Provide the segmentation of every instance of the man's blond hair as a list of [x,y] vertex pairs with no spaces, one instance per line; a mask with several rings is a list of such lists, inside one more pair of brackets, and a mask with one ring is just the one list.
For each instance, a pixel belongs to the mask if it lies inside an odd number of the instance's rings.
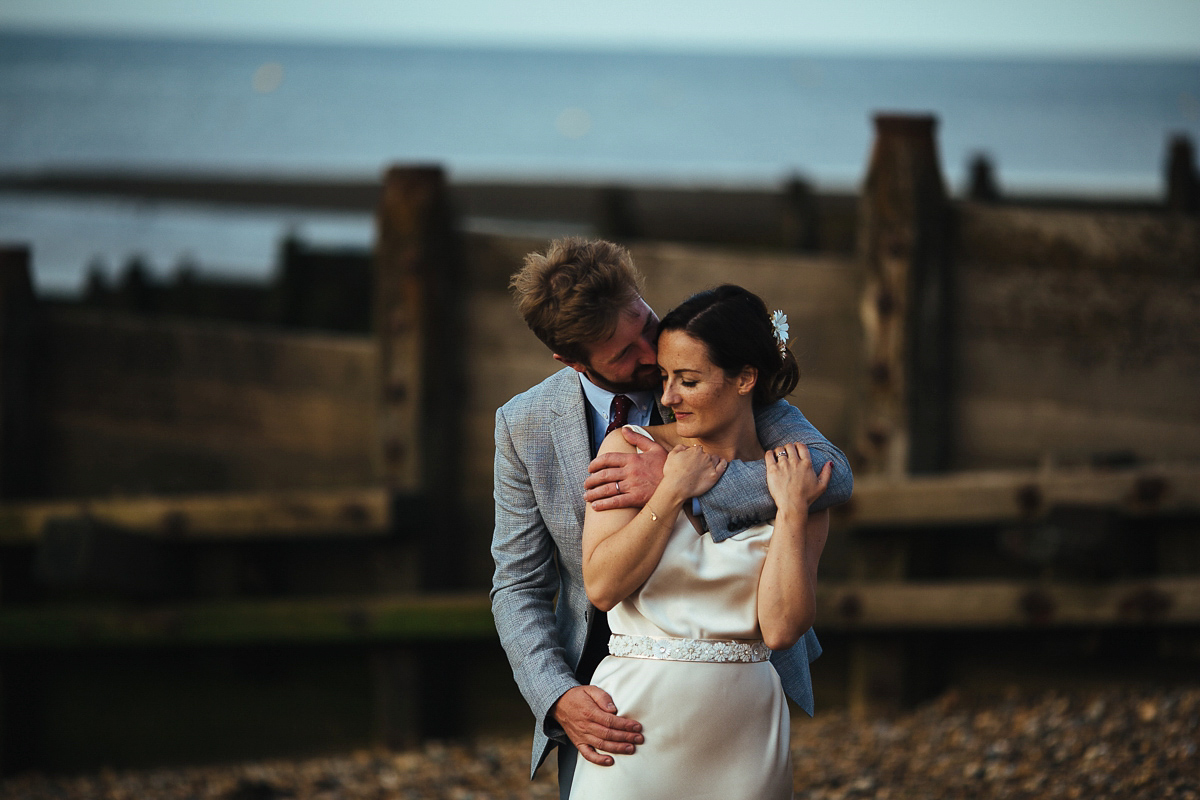
[[572,237],[552,241],[544,254],[535,252],[526,256],[523,267],[511,277],[509,284],[518,310],[534,334],[554,353],[569,361],[588,364],[588,347],[605,341],[615,333],[621,313],[641,295],[643,278],[625,247],[606,241]]

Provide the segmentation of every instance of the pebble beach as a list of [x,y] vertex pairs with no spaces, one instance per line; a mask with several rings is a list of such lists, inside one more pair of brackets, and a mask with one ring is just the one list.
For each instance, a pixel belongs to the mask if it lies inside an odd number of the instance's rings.
[[[1103,690],[1030,692],[1012,689],[993,697],[969,697],[953,691],[919,708],[893,716],[862,720],[840,710],[820,712],[815,719],[797,719],[792,732],[796,800],[845,800],[870,797],[879,800],[997,799],[1200,800],[1200,688],[1118,688]],[[0,779],[0,796],[8,800],[425,800],[524,800],[557,798],[556,777],[550,763],[533,782],[528,780],[529,738],[512,737],[459,742],[433,742],[406,752],[364,751],[316,758],[168,769],[112,771],[66,777],[29,774]]]

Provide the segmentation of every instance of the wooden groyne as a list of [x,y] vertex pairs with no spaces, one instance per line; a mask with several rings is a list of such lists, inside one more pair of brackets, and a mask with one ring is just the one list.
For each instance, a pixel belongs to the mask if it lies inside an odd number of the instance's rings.
[[[820,192],[802,179],[792,178],[773,188],[659,187],[552,181],[456,181],[447,185],[448,200],[465,226],[489,231],[552,229],[564,233],[593,233],[624,240],[639,238],[781,247],[804,250],[853,251],[857,196],[849,192]],[[360,180],[221,177],[162,174],[139,175],[50,171],[0,176],[0,191],[31,195],[87,196],[234,207],[270,207],[322,211],[375,213],[385,185],[378,179]]]
[[[212,722],[247,713],[270,716],[290,748],[412,744],[423,737],[529,722],[491,628],[486,596],[491,570],[493,411],[557,366],[515,315],[505,284],[522,257],[546,239],[466,229],[460,195],[436,167],[389,169],[375,194],[376,251],[323,257],[295,241],[284,247],[281,275],[272,286],[205,288],[192,276],[164,285],[141,278],[91,287],[80,301],[44,300],[32,292],[28,251],[16,246],[0,253],[0,766],[71,769],[70,744],[87,737],[86,753],[105,753],[89,721],[136,708],[130,735],[179,736],[179,749],[221,758],[220,724],[188,728],[189,715]],[[837,237],[809,236],[781,203],[739,205],[759,222],[721,241],[653,234],[671,229],[648,214],[654,191],[573,197],[593,232],[601,196],[647,278],[646,299],[661,312],[701,287],[736,280],[788,312],[803,376],[794,401],[856,464],[855,498],[839,512],[822,567],[818,620],[828,651],[816,665],[819,702],[883,710],[1001,667],[1036,676],[1103,660],[1114,677],[1155,676],[1162,665],[1195,670],[1200,615],[1200,219],[1184,205],[1039,204],[950,197],[940,172],[934,119],[881,116],[867,181]],[[223,685],[226,699],[196,708],[187,692]]]
[[[456,177],[448,183],[448,197],[458,217],[469,226],[484,229],[557,226],[564,232],[593,233],[614,238],[755,245],[811,252],[855,252],[859,192],[821,187],[798,175],[782,177],[777,184],[748,187],[691,185],[663,186],[575,180],[486,180]],[[257,207],[374,214],[384,189],[383,177],[340,178],[331,176],[223,175],[207,173],[40,169],[0,174],[0,192],[20,195],[113,198],[155,202],[252,208]],[[1174,136],[1166,145],[1161,198],[1080,196],[1065,194],[1025,194],[1009,191],[986,156],[975,156],[965,185],[950,193],[963,200],[1038,209],[1081,209],[1118,212],[1158,212],[1164,209],[1194,214],[1200,189],[1192,143],[1184,136]]]

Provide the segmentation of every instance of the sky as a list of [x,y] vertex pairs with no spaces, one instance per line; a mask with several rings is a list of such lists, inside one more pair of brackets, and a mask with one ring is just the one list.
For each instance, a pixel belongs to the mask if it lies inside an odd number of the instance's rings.
[[758,52],[824,51],[853,53],[1092,57],[1200,58],[1200,0],[755,0],[339,0],[0,0],[0,30],[19,30],[161,36],[387,43],[418,43]]

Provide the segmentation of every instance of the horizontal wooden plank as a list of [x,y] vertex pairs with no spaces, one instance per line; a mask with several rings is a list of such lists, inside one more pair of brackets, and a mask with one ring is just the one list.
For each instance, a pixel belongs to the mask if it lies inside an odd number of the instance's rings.
[[967,202],[957,204],[958,262],[983,262],[1008,266],[1033,264],[1049,268],[1118,271],[1148,274],[1190,274],[1200,256],[1200,221],[1181,215],[1166,215],[1155,209],[1055,208]]
[[[374,396],[378,354],[374,339],[365,335],[322,333],[251,324],[187,318],[161,318],[52,305],[46,308],[43,345],[46,357],[54,361],[53,390],[60,391],[79,386],[104,393],[100,400],[113,398],[114,410],[122,410],[116,403],[129,391],[124,385],[107,383],[113,373],[135,380],[208,380],[232,387],[261,387],[280,393],[331,395],[346,398]],[[142,405],[163,404],[163,398],[147,398]]]
[[[128,497],[215,494],[250,494],[290,491],[318,491],[351,489],[378,484],[380,453],[369,436],[347,436],[338,447],[324,448],[321,443],[331,441],[329,428],[315,433],[310,446],[284,442],[268,443],[252,432],[240,437],[232,431],[206,431],[136,421],[131,424],[97,418],[57,420],[46,426],[45,461],[54,465],[54,474],[43,486],[44,496],[64,498],[122,496]],[[295,414],[284,412],[280,417],[287,417],[302,427]],[[364,418],[375,419],[374,409],[364,412]],[[252,413],[265,410],[259,405]]]
[[857,477],[851,502],[835,510],[835,524],[842,526],[928,526],[962,524],[989,524],[1039,518],[1060,506],[1083,506],[1108,509],[1132,515],[1193,514],[1200,512],[1200,465],[1186,464],[1111,470],[1082,470],[969,472],[898,479],[871,476]]
[[36,542],[49,520],[83,518],[124,530],[175,539],[228,539],[333,535],[382,535],[388,529],[389,493],[381,487],[365,487],[352,489],[245,494],[230,494],[70,500],[0,504],[0,545]]
[[266,326],[86,311],[48,306],[40,341],[41,473],[44,492],[56,496],[238,491],[249,492],[370,485],[378,479],[377,381],[378,353],[373,338],[291,331]]
[[966,629],[1024,629],[1100,626],[1193,625],[1200,623],[1200,576],[1117,581],[1100,584],[1064,584],[1005,581],[926,583],[830,583],[818,588],[817,630]]
[[[1056,507],[1068,505],[1107,508],[1133,515],[1200,513],[1200,466],[1167,466],[1116,471],[1038,472],[1027,471],[964,473],[897,480],[870,476],[857,478],[852,501],[836,510],[835,524],[839,527],[937,526],[959,524],[990,524],[1042,517]],[[387,525],[388,495],[382,487],[241,494],[217,494],[41,501],[0,504],[0,544],[36,542],[48,519],[87,518],[122,529],[154,536],[204,539],[382,533]]]
[[353,643],[380,641],[469,640],[495,637],[488,596],[481,594],[445,596],[394,596],[367,598],[332,598],[192,603],[151,608],[126,606],[71,605],[0,606],[0,649],[98,646],[296,644]]
[[[984,464],[993,469],[1026,466],[1050,457],[1063,462],[1085,463],[1095,457],[1128,456],[1142,463],[1168,463],[1194,460],[1200,452],[1200,417],[1191,411],[1186,415],[1159,408],[1140,411],[1105,410],[1081,400],[1061,402],[1057,399],[1008,398],[970,394],[964,390],[956,402],[957,440],[954,467],[967,471]],[[1129,375],[1127,379],[1141,386],[1158,385],[1143,373]],[[1028,370],[1006,370],[1019,383],[1030,383]],[[1200,397],[1200,384],[1198,380],[1195,395]]]
[[[1142,463],[1191,460],[1200,454],[1200,287],[1193,266],[1161,273],[1153,266],[1107,265],[1090,256],[1076,268],[1057,269],[1045,261],[957,264],[956,327],[953,338],[958,352],[955,395],[953,466],[964,469],[1036,464],[1045,457],[1084,463],[1092,456],[1125,452]],[[1131,236],[1102,247],[1111,254],[1124,247],[1159,247],[1169,240]],[[1088,234],[1082,239],[1093,244],[1101,239]],[[1154,258],[1156,267],[1168,261]]]
[[[154,607],[71,605],[0,606],[0,649],[97,646],[295,644],[482,639],[495,636],[488,596],[482,593],[452,595],[205,602]],[[1200,576],[1115,582],[1097,585],[1056,584],[1040,582],[826,583],[818,591],[818,631],[1021,629],[1195,625],[1200,623]]]

